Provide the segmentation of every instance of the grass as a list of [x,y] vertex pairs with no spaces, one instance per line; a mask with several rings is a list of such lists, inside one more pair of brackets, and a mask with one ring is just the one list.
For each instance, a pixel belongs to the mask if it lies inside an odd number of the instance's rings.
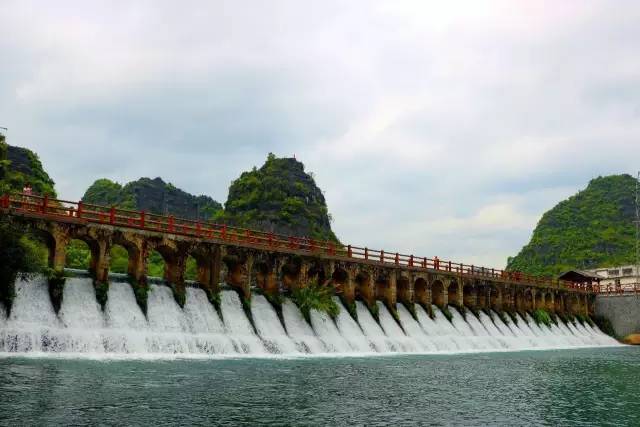
[[341,296],[341,301],[343,305],[354,320],[357,322],[358,320],[356,305],[355,301],[348,302],[342,297]]
[[547,311],[543,309],[536,309],[532,314],[533,319],[535,320],[536,324],[541,325],[546,325],[547,327],[551,327],[552,321],[551,317]]
[[448,306],[443,306],[445,307],[439,307],[439,308],[442,313],[447,319],[450,322],[452,322],[453,316]]
[[327,313],[330,317],[335,318],[339,313],[340,308],[333,299],[333,288],[319,285],[316,281],[305,286],[295,289],[291,294],[291,299],[298,307],[306,320],[310,323],[310,314],[311,310]]
[[52,304],[54,309],[57,314],[61,307],[63,296],[64,287],[66,280],[63,270],[54,270],[50,269],[47,271],[48,287],[49,293]]
[[131,279],[131,283],[136,299],[137,304],[138,304],[145,316],[146,316],[147,312],[147,308],[148,294],[150,287],[147,282],[139,283],[136,279]]
[[94,285],[96,295],[96,299],[100,305],[103,311],[104,310],[106,303],[108,299],[108,295],[109,283],[107,282],[95,282]]
[[619,338],[616,334],[612,324],[609,319],[603,316],[593,316],[593,321],[602,332],[612,337],[617,339]]
[[174,298],[178,305],[183,309],[186,302],[186,289],[184,285],[180,286],[177,285],[172,283],[170,286],[172,290]]

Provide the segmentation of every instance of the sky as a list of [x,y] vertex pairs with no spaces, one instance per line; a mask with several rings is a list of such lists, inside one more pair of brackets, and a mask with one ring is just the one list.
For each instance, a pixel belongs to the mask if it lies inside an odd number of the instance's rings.
[[602,175],[637,172],[640,162],[640,2],[627,1],[331,1],[72,1],[5,1],[0,2],[0,126],[6,126],[8,143],[36,150],[63,199],[78,200],[95,179],[106,177],[119,182],[158,176],[189,192],[208,195],[225,203],[229,185],[241,172],[263,164],[269,152],[302,161],[325,194],[336,234],[345,243],[500,268],[527,243],[540,216],[560,201],[587,186],[589,179]]

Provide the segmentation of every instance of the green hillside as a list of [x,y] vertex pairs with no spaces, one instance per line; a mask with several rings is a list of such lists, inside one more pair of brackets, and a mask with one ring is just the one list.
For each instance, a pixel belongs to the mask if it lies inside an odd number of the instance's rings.
[[166,183],[160,178],[151,179],[147,178],[141,178],[123,185],[106,179],[97,179],[87,190],[81,200],[87,203],[110,206],[116,206],[129,209],[139,210],[161,215],[168,214],[187,219],[214,220],[218,219],[222,213],[222,205],[208,196],[195,196],[175,187],[171,183]]
[[635,263],[635,195],[636,179],[627,174],[601,177],[591,180],[587,188],[559,204],[544,214],[535,229],[530,242],[524,246],[518,255],[509,259],[507,269],[542,275],[555,275],[572,268],[586,269]]
[[304,171],[304,164],[293,158],[277,158],[270,153],[263,166],[244,173],[231,184],[227,201],[225,205],[225,219],[231,224],[289,235],[306,236],[318,239],[338,241],[330,226],[331,220],[323,193],[316,185],[312,176]]
[[44,195],[55,196],[54,182],[44,169],[37,155],[32,151],[26,148],[11,146],[7,144],[3,135],[0,135],[0,194],[8,191],[21,192],[26,183],[30,184],[35,194]]

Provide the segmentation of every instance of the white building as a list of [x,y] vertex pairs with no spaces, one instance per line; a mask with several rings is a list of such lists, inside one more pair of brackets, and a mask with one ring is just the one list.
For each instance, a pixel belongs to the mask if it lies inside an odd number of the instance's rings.
[[586,271],[601,277],[600,286],[602,292],[625,292],[637,290],[640,291],[640,283],[639,272],[636,265],[626,265],[624,266],[602,268],[587,270]]

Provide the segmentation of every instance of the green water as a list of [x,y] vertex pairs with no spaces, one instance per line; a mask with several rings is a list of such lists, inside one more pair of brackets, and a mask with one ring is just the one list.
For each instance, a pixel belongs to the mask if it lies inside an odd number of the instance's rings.
[[267,359],[143,361],[101,361],[15,358],[0,359],[0,425],[307,425],[461,425],[640,426],[640,348],[618,348],[444,356],[406,356],[363,358],[319,358],[280,360]]

